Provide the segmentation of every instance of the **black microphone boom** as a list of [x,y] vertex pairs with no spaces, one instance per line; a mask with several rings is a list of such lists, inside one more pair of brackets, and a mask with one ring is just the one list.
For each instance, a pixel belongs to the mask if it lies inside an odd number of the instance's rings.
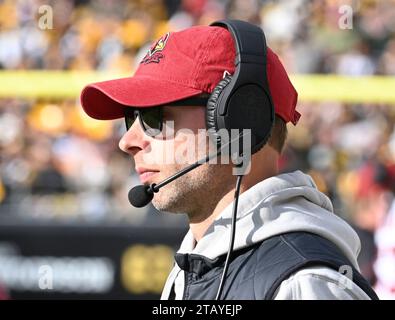
[[159,191],[159,189],[176,179],[203,164],[208,162],[212,159],[220,155],[224,148],[228,146],[233,142],[243,137],[242,133],[235,138],[228,142],[223,146],[215,153],[211,154],[212,155],[208,154],[205,158],[201,159],[187,167],[179,171],[173,175],[167,178],[158,184],[154,183],[148,186],[146,185],[139,185],[131,189],[128,194],[128,198],[131,205],[138,208],[146,206],[150,202],[152,201],[154,194]]
[[211,155],[209,155],[202,159],[179,171],[158,184],[152,184],[148,186],[144,185],[139,185],[131,189],[128,194],[128,198],[131,205],[138,208],[146,206],[150,202],[152,201],[154,194],[159,191],[159,189],[176,179],[203,164],[209,161],[213,158],[219,155],[221,151],[221,148],[218,152]]

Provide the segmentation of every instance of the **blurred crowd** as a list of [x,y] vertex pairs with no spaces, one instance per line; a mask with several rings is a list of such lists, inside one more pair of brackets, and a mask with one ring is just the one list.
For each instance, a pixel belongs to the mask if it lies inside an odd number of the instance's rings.
[[[268,44],[280,57],[289,73],[327,73],[357,76],[368,75],[395,76],[395,0],[359,0],[276,1],[242,0],[64,0],[60,1],[24,0],[0,0],[0,69],[97,70],[132,73],[154,39],[168,31],[174,31],[198,24],[206,24],[225,17],[247,20],[262,26],[266,33]],[[78,100],[50,101],[9,98],[0,100],[0,220],[18,217],[31,220],[66,221],[149,223],[154,212],[153,208],[138,210],[130,208],[127,198],[128,189],[138,181],[131,160],[117,149],[118,141],[125,129],[123,121],[101,122],[87,118],[81,111]],[[360,235],[363,245],[360,260],[362,271],[377,287],[382,297],[395,297],[395,202],[393,202],[395,189],[395,106],[376,104],[347,104],[330,102],[312,103],[301,102],[298,107],[302,117],[297,127],[289,126],[289,140],[280,164],[283,171],[300,169],[312,175],[320,189],[332,198],[337,213],[349,221]],[[41,16],[37,8],[48,4],[53,10],[53,29],[40,29],[38,22]],[[352,19],[344,20],[343,14],[348,7],[352,9]],[[182,221],[163,219],[170,224]]]

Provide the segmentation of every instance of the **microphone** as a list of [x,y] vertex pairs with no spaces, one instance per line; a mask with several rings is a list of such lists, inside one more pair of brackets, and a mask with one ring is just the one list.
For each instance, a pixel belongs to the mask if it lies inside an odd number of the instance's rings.
[[146,206],[148,203],[152,201],[154,194],[153,190],[151,186],[139,185],[130,190],[128,193],[128,197],[130,204],[134,206],[135,207],[140,208]]
[[145,206],[152,201],[154,194],[159,191],[159,189],[176,179],[203,164],[209,161],[220,154],[222,149],[220,149],[216,154],[209,155],[204,158],[199,160],[191,165],[179,171],[158,184],[154,183],[148,186],[144,185],[139,185],[131,189],[128,194],[128,198],[131,205],[135,207],[140,208]]
[[135,207],[140,208],[145,206],[153,200],[154,193],[158,192],[161,188],[169,183],[201,165],[220,155],[223,149],[228,146],[235,141],[243,137],[243,132],[220,148],[217,152],[211,155],[210,154],[176,173],[157,184],[154,183],[148,186],[146,185],[139,185],[131,189],[128,193],[128,198],[131,205]]

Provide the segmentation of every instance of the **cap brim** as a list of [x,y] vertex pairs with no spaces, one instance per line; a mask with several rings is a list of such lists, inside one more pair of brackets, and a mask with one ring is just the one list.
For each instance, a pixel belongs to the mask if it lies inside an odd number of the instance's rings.
[[124,78],[89,84],[83,90],[80,97],[82,106],[84,110],[90,117],[101,120],[107,120],[120,118],[124,116],[124,111],[126,107],[149,107],[161,105],[197,95],[204,91],[184,86],[179,84],[147,77],[129,77]]

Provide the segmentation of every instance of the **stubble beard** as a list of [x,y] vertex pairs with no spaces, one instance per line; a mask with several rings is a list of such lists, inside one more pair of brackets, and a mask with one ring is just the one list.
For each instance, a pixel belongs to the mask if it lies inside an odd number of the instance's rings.
[[160,211],[164,211],[178,214],[183,213],[188,215],[190,219],[199,219],[199,215],[203,218],[212,212],[220,199],[223,196],[219,187],[226,181],[222,181],[220,172],[216,171],[219,167],[215,165],[204,164],[167,185],[156,194],[152,202],[155,208]]

